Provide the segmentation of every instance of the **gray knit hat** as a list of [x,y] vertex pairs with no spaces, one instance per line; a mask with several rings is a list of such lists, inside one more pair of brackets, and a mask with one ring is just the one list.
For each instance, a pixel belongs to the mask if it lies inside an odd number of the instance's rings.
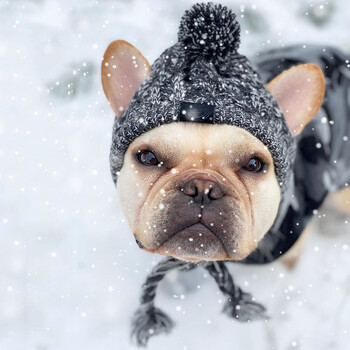
[[122,167],[124,155],[130,143],[142,134],[163,124],[180,121],[235,125],[248,131],[264,143],[272,154],[277,178],[283,192],[295,157],[295,143],[281,110],[246,57],[237,52],[240,42],[240,27],[233,12],[218,4],[196,4],[182,16],[178,36],[178,42],[163,52],[152,66],[150,75],[141,85],[119,119],[114,122],[110,161],[113,180],[117,182],[118,173]]

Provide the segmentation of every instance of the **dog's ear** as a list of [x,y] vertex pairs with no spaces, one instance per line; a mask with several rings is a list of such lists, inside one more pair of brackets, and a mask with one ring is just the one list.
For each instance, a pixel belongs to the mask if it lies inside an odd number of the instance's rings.
[[281,73],[270,82],[266,86],[282,110],[290,130],[294,136],[298,135],[303,129],[314,117],[322,104],[325,90],[325,84],[322,70],[316,64],[301,64]]
[[101,74],[102,83],[105,94],[117,118],[121,115],[123,111],[129,103],[136,90],[148,76],[150,72],[150,67],[148,62],[146,59],[134,46],[127,42],[122,40],[118,40],[111,43],[108,47],[105,53],[102,61]]

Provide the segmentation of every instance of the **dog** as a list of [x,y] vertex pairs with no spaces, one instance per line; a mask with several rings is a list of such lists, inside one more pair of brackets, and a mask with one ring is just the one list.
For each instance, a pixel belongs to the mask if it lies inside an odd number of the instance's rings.
[[[231,126],[178,122],[159,127],[142,135],[131,144],[125,155],[125,162],[120,173],[117,187],[122,210],[141,248],[149,252],[172,256],[187,261],[212,260],[243,260],[257,248],[258,243],[266,234],[275,222],[281,198],[270,153],[259,140],[241,128]],[[341,69],[346,70],[346,61],[341,53],[333,48],[324,49],[320,46],[310,46],[306,49],[294,46],[263,53],[257,60],[259,71],[269,81],[266,86],[286,114],[287,123],[297,140],[299,156],[296,161],[294,181],[299,181],[296,187],[303,193],[313,192],[309,199],[311,207],[291,209],[295,214],[308,216],[322,204],[326,194],[340,190],[340,194],[332,200],[344,211],[350,212],[350,194],[345,184],[350,182],[350,172],[346,165],[350,163],[348,137],[350,116],[345,87],[341,75]],[[121,116],[122,106],[126,107],[138,87],[150,72],[149,63],[136,48],[123,40],[111,43],[104,56],[102,66],[102,79],[104,90],[117,118]],[[232,173],[231,159],[237,163],[237,168],[246,167],[251,162],[270,164],[270,169],[264,172],[264,176],[256,176],[249,172],[239,177]],[[327,99],[324,103],[321,113],[317,113],[322,104],[325,88],[324,75],[328,81]],[[169,170],[162,174],[158,172],[160,162],[169,164]],[[160,245],[158,237],[168,231],[172,236]],[[326,129],[327,136],[313,131],[314,127]],[[224,230],[228,233],[220,240],[215,230]],[[335,68],[327,68],[333,56],[336,61]],[[336,155],[331,147],[339,139]],[[314,64],[301,62],[316,62],[323,65],[323,70]],[[302,207],[306,205],[304,197],[299,203]],[[330,179],[323,179],[326,169]],[[135,69],[132,63],[134,57],[138,67]],[[114,71],[110,67],[115,65],[121,68]],[[325,55],[330,56],[328,61],[323,60]],[[338,124],[343,132],[338,134]],[[307,123],[309,128],[302,132]],[[259,158],[251,156],[259,153]],[[294,208],[293,204],[284,207]],[[187,205],[193,201],[192,208]],[[328,180],[331,184],[323,184]],[[207,204],[201,208],[202,202]],[[282,72],[274,76],[277,71]]]
[[[212,110],[202,103],[194,114],[188,109],[182,110],[196,118],[161,124],[139,135],[126,147],[122,166],[117,175],[117,189],[122,210],[140,248],[146,251],[172,257],[190,263],[221,261],[232,261],[246,263],[267,263],[283,256],[284,262],[291,267],[295,263],[314,213],[328,197],[339,210],[350,213],[350,193],[348,186],[350,179],[350,108],[349,104],[350,80],[349,61],[345,54],[334,48],[317,45],[296,45],[264,52],[257,55],[253,62],[267,90],[278,104],[295,145],[289,144],[285,154],[295,153],[290,175],[284,190],[276,169],[275,156],[262,140],[244,127],[222,123],[212,123]],[[115,115],[117,127],[135,95],[141,100],[144,95],[145,86],[153,68],[157,69],[159,62],[151,67],[144,56],[131,44],[122,40],[111,42],[105,53],[102,62],[102,83],[105,94]],[[199,11],[206,12],[209,8],[192,10],[192,16],[197,16]],[[181,23],[193,23],[190,17]],[[196,109],[198,105],[194,103],[188,108]],[[204,116],[205,120],[194,120],[199,116]],[[112,175],[117,172],[112,166]]]

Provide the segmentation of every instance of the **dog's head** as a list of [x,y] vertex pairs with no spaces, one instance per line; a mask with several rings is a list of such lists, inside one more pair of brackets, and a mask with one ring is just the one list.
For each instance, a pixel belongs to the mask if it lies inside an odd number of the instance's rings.
[[[153,129],[136,138],[127,149],[117,185],[121,207],[140,247],[145,250],[190,261],[209,260],[242,260],[257,247],[259,241],[271,227],[276,217],[281,197],[280,187],[276,177],[273,158],[269,150],[260,140],[244,129],[232,125],[173,122]],[[316,114],[322,102],[324,91],[324,81],[322,71],[314,64],[303,64],[290,69],[279,75],[266,86],[282,110],[291,133],[296,136]],[[107,48],[102,64],[102,80],[104,90],[117,119],[128,105],[136,90],[151,72],[147,61],[136,48],[124,41],[115,41]]]

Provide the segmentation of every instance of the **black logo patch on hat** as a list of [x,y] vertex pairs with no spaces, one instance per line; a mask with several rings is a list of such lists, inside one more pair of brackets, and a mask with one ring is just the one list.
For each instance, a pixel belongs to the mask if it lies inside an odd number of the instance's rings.
[[215,106],[211,105],[195,103],[187,102],[182,101],[180,107],[178,119],[180,121],[200,122],[203,123],[214,123],[214,112]]

